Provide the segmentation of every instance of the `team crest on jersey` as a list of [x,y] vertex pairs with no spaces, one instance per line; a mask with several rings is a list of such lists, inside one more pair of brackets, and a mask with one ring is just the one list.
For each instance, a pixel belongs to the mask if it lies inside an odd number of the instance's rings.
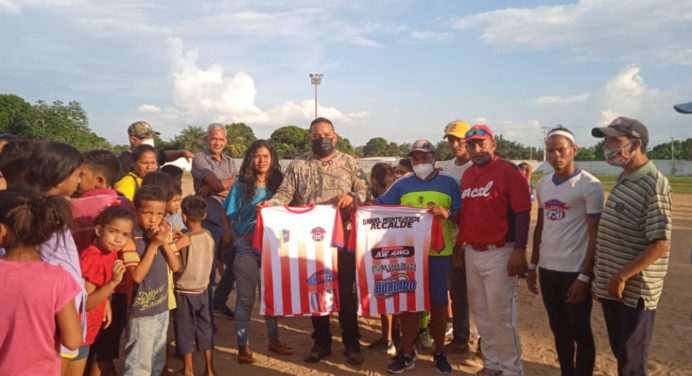
[[404,293],[415,292],[417,283],[415,280],[410,280],[407,274],[399,273],[389,278],[376,280],[374,286],[374,295],[379,299],[385,299],[399,293]]
[[312,240],[316,242],[320,242],[324,240],[324,236],[326,232],[325,228],[320,227],[316,227],[311,230],[312,238]]
[[423,196],[419,196],[417,197],[418,205],[423,205],[424,201],[424,197]]
[[283,229],[281,232],[282,241],[285,242],[289,242],[290,238],[290,231],[286,229]]
[[551,221],[559,221],[563,220],[566,216],[567,211],[569,210],[569,206],[565,203],[557,199],[552,199],[545,202],[543,206],[544,206],[545,218]]

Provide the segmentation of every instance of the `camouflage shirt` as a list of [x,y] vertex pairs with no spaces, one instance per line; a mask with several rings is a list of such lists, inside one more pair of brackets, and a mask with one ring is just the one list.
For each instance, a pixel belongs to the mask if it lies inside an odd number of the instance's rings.
[[274,205],[285,205],[300,206],[314,204],[336,204],[336,197],[345,194],[353,194],[356,203],[365,203],[367,191],[365,176],[354,158],[346,154],[337,151],[332,159],[324,162],[313,158],[312,153],[307,153],[296,158],[287,169],[283,182],[270,202]]

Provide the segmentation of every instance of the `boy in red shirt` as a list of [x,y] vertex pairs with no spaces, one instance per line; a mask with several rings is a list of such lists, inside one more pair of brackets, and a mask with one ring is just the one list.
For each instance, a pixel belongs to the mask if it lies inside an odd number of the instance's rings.
[[481,349],[484,356],[484,368],[477,374],[487,376],[503,375],[507,376],[524,375],[521,360],[521,347],[516,319],[515,291],[518,275],[526,269],[526,248],[530,218],[531,203],[528,182],[515,165],[495,156],[496,144],[491,130],[486,125],[476,125],[465,134],[465,143],[473,164],[464,172],[461,182],[462,209],[457,242],[454,253],[455,264],[466,266],[469,301],[482,342]]

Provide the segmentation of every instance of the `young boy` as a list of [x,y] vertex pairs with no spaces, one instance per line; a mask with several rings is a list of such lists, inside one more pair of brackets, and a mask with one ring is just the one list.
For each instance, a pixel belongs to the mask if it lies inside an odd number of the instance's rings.
[[183,220],[188,229],[189,247],[181,250],[181,261],[182,267],[180,273],[175,275],[175,295],[178,307],[174,312],[176,348],[179,356],[184,357],[184,375],[190,375],[194,373],[192,366],[192,352],[196,349],[204,352],[206,364],[204,374],[210,376],[215,374],[213,363],[213,328],[210,310],[209,294],[207,290],[209,282],[208,271],[211,270],[214,257],[214,240],[209,232],[201,226],[206,215],[207,207],[206,200],[199,196],[189,196],[182,200]]
[[[109,206],[116,205],[132,210],[132,203],[126,198],[117,194],[112,188],[120,173],[120,164],[115,154],[106,150],[93,150],[85,153],[85,163],[82,167],[81,179],[77,189],[78,198],[73,198],[71,202],[73,215],[73,227],[72,234],[78,249],[83,250],[89,247],[94,240],[95,218]],[[87,363],[88,374],[115,374],[114,360],[120,357],[119,350],[120,338],[127,322],[128,298],[128,281],[125,277],[122,282],[117,286],[114,293],[107,302],[106,310],[111,318],[110,325],[104,324],[105,328],[100,331],[91,347]],[[130,241],[127,248],[134,249],[134,244]]]
[[165,365],[166,355],[166,336],[169,318],[168,307],[168,268],[177,273],[180,267],[179,259],[174,253],[169,242],[170,226],[164,219],[167,198],[162,189],[155,185],[142,185],[134,195],[134,204],[138,222],[133,232],[137,252],[123,252],[123,260],[130,276],[135,284],[132,293],[133,299],[128,320],[126,337],[124,375],[160,375]]
[[174,185],[173,190],[174,194],[172,199],[167,202],[166,209],[166,221],[171,225],[171,229],[174,235],[179,233],[184,230],[185,226],[183,222],[183,218],[179,212],[180,210],[182,198],[182,189],[179,187]]

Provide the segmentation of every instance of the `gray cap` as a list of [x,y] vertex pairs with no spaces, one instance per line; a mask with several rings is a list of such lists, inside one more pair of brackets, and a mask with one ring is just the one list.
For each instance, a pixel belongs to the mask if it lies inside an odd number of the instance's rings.
[[611,122],[607,127],[596,127],[592,129],[592,136],[599,138],[603,138],[609,136],[614,137],[625,136],[634,137],[640,139],[645,147],[648,145],[649,138],[647,129],[645,125],[639,121],[635,119],[624,117],[618,117]]
[[414,142],[411,146],[410,150],[408,154],[409,156],[415,151],[420,151],[430,153],[435,153],[435,148],[433,144],[429,141],[426,139],[419,139]]

